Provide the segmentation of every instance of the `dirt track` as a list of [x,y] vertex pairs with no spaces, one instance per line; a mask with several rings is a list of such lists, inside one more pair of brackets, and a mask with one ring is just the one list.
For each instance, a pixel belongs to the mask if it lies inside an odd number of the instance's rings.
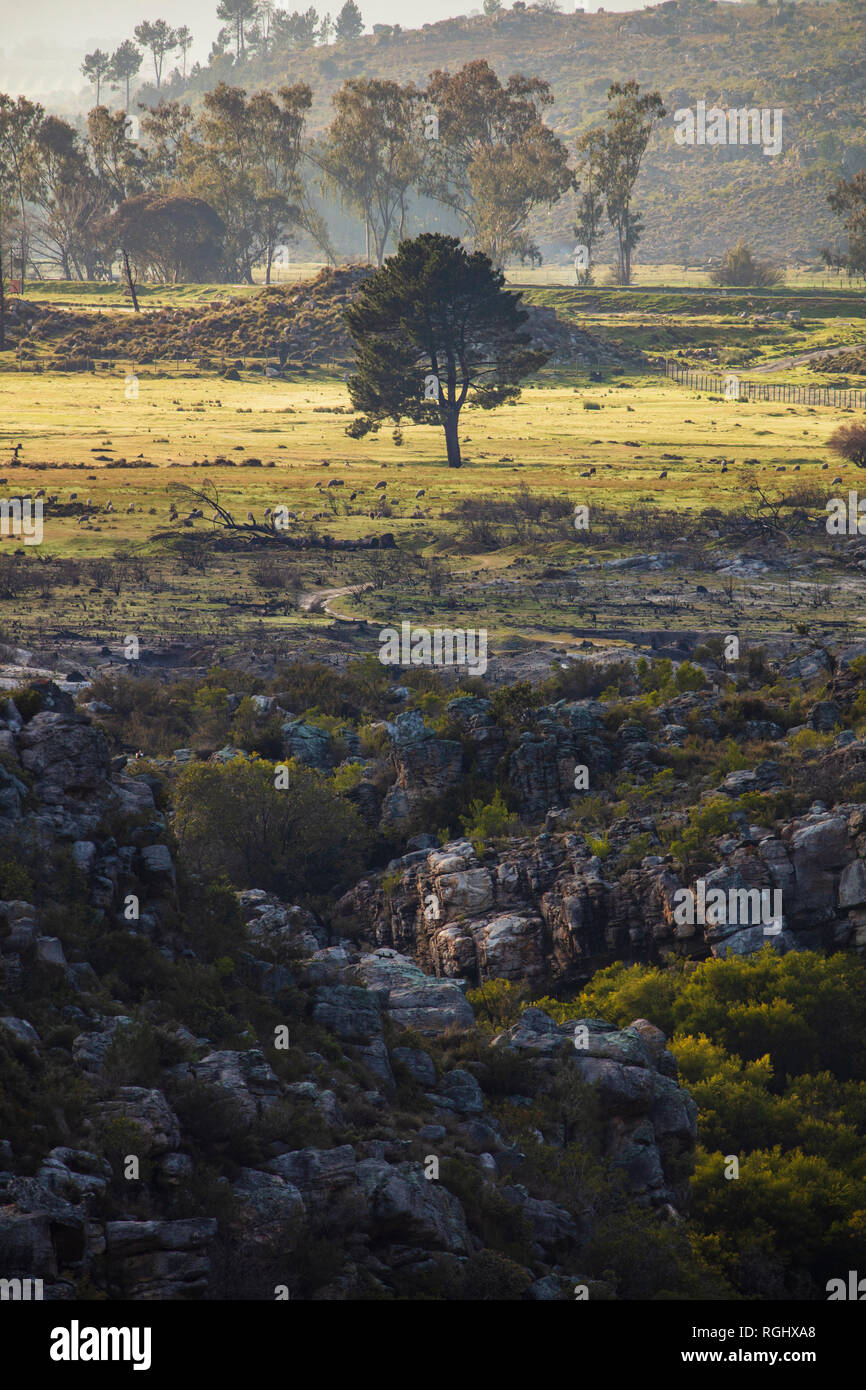
[[341,596],[358,594],[372,587],[369,583],[358,585],[348,586],[340,588],[328,588],[311,591],[301,596],[298,607],[305,612],[325,612],[338,621],[351,622],[357,622],[357,618],[348,618],[334,611],[330,605],[332,600]]

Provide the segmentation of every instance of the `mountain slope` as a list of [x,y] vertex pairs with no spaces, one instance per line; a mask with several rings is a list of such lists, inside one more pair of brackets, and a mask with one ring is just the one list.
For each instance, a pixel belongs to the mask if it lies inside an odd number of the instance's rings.
[[[314,93],[310,130],[321,131],[330,119],[333,93],[350,77],[372,76],[422,84],[436,67],[454,69],[475,58],[486,57],[502,78],[516,71],[538,73],[551,83],[556,99],[547,120],[570,145],[583,128],[602,119],[609,82],[633,78],[660,91],[670,113],[647,153],[637,201],[646,214],[646,231],[638,254],[645,260],[697,260],[717,253],[742,234],[764,255],[813,259],[821,247],[841,234],[826,204],[826,194],[836,179],[866,165],[866,130],[864,126],[866,12],[848,5],[752,6],[669,0],[665,4],[632,14],[548,14],[532,12],[462,18],[314,49],[255,56],[238,65],[226,54],[186,83],[164,86],[161,96],[196,101],[220,79],[253,90],[299,81],[309,81]],[[759,147],[710,149],[675,145],[673,111],[698,102],[777,108],[783,111],[783,147],[778,157],[765,157]],[[537,220],[536,233],[548,258],[564,259],[572,247],[573,199],[567,198]],[[138,100],[155,101],[156,91],[143,87]]]

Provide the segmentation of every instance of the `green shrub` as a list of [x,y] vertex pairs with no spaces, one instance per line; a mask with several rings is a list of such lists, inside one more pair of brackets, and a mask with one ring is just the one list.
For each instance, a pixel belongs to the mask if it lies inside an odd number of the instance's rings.
[[35,892],[33,877],[27,868],[19,862],[11,859],[0,860],[0,898],[6,901],[21,900],[32,902]]
[[470,1301],[488,1300],[507,1301],[518,1301],[526,1297],[532,1282],[531,1273],[511,1259],[493,1250],[485,1249],[470,1256],[463,1268],[463,1299]]
[[486,842],[513,834],[518,823],[518,818],[516,814],[509,812],[501,791],[497,788],[490,803],[485,804],[480,800],[475,800],[471,803],[468,815],[460,817],[464,833],[472,843],[477,854],[481,855],[486,847]]

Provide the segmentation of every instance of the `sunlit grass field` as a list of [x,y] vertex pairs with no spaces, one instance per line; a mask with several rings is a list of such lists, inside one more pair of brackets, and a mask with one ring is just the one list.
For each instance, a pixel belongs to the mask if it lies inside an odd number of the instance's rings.
[[[268,379],[251,357],[236,382],[189,362],[131,367],[121,361],[84,372],[19,370],[14,351],[0,355],[0,496],[47,498],[42,543],[26,547],[16,536],[0,537],[0,633],[21,644],[70,636],[111,644],[130,631],[158,640],[231,640],[254,631],[270,642],[307,640],[331,627],[333,617],[299,602],[322,589],[368,586],[332,601],[332,612],[388,623],[405,616],[446,625],[487,626],[493,642],[555,644],[567,651],[599,631],[732,628],[758,636],[809,626],[860,629],[863,585],[859,571],[844,567],[844,544],[828,545],[822,501],[858,486],[857,469],[840,466],[827,449],[829,437],[850,414],[835,407],[727,400],[664,380],[662,362],[668,355],[711,376],[734,368],[759,380],[864,387],[866,379],[816,373],[790,360],[807,352],[858,345],[866,336],[866,296],[839,284],[825,291],[807,276],[774,296],[720,291],[674,267],[640,268],[635,290],[586,289],[536,278],[526,296],[614,347],[648,354],[646,370],[591,380],[588,370],[549,365],[516,404],[488,412],[466,407],[460,420],[464,468],[448,469],[441,429],[407,426],[354,440],[345,433],[352,412],[343,376],[323,369],[292,380]],[[704,518],[698,542],[693,524],[709,507],[740,516],[755,501],[757,485],[771,502],[790,490],[809,496],[810,533],[749,543],[745,557]],[[185,490],[208,487],[241,526],[282,505],[294,514],[289,533],[297,547],[213,547],[212,509]],[[522,490],[561,501],[559,523],[485,530],[472,524],[492,502],[512,500]],[[260,286],[178,285],[141,288],[143,310],[195,306],[258,293]],[[27,297],[70,307],[124,309],[124,287],[27,282]],[[361,541],[388,532],[397,542],[392,550],[333,550],[331,541]],[[591,536],[576,532],[569,517],[578,504],[589,507]],[[771,321],[768,311],[800,307],[802,322]],[[315,273],[313,264],[276,268],[284,278]],[[639,557],[672,548],[661,568]],[[531,283],[523,270],[508,280]],[[184,521],[198,504],[205,515]],[[718,574],[732,560],[733,577]]]
[[[615,378],[604,384],[566,375],[528,389],[516,405],[488,412],[467,408],[463,416],[464,468],[448,469],[439,429],[407,426],[399,445],[388,428],[361,441],[346,437],[348,400],[343,380],[274,381],[250,371],[239,381],[142,371],[134,399],[122,374],[0,374],[0,492],[5,496],[58,495],[58,503],[91,503],[90,520],[46,509],[43,544],[24,548],[15,536],[0,540],[0,556],[16,553],[29,574],[42,565],[43,587],[0,598],[0,622],[19,642],[66,630],[110,642],[129,632],[224,638],[251,627],[272,634],[327,627],[328,615],[303,613],[296,603],[301,591],[373,581],[375,590],[339,600],[338,610],[386,622],[407,615],[440,623],[489,626],[493,640],[556,641],[569,648],[585,636],[588,625],[729,626],[738,601],[742,628],[788,631],[804,605],[816,616],[816,576],[807,569],[753,580],[723,600],[711,549],[688,555],[689,573],[604,572],[605,563],[624,553],[622,547],[589,548],[567,526],[541,543],[536,537],[479,550],[466,541],[465,526],[450,514],[462,500],[507,498],[521,487],[581,504],[647,518],[646,535],[625,552],[659,549],[650,524],[654,506],[694,516],[706,508],[739,509],[755,481],[773,495],[782,481],[817,484],[828,496],[858,485],[857,470],[829,464],[827,441],[841,415],[832,408],[728,402],[650,377]],[[295,573],[292,592],[269,591],[254,579],[262,554],[221,553],[199,568],[165,543],[166,532],[188,541],[211,533],[210,513],[182,527],[195,499],[175,496],[176,485],[199,486],[208,480],[239,523],[283,504],[298,515],[297,532],[350,539],[392,532],[399,550],[374,563],[369,552],[295,551],[279,560]],[[146,562],[148,579],[91,584],[86,569],[78,586],[53,582],[51,558]],[[587,570],[579,598],[548,597],[542,575],[550,564],[560,572]],[[859,625],[861,580],[838,577],[833,611]],[[444,567],[447,582],[439,595],[424,590],[423,569],[435,557]],[[172,499],[177,503],[179,521],[168,519]],[[709,595],[693,602],[700,581]]]

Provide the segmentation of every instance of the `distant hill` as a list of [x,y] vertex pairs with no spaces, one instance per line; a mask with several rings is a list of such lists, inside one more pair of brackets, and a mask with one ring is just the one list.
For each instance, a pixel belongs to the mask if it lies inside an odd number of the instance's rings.
[[[547,119],[567,143],[603,116],[608,83],[631,78],[660,91],[670,114],[648,150],[637,199],[647,224],[637,259],[694,263],[718,254],[743,234],[761,255],[792,261],[813,261],[824,244],[841,242],[839,225],[826,206],[826,193],[836,180],[866,166],[866,8],[862,1],[795,5],[741,5],[703,0],[669,0],[660,6],[626,14],[551,14],[532,10],[458,19],[301,51],[273,53],[236,64],[225,54],[189,82],[164,86],[162,95],[195,101],[220,79],[254,90],[304,80],[315,90],[310,129],[321,130],[331,118],[331,96],[348,77],[375,76],[423,85],[434,68],[456,69],[473,58],[486,57],[502,78],[513,72],[539,74],[551,83],[556,99]],[[778,157],[765,156],[760,148],[703,148],[676,145],[672,112],[700,101],[730,107],[782,108],[784,145]],[[539,215],[534,232],[548,260],[570,259],[574,200],[565,198],[551,212]],[[142,88],[138,100],[155,101],[155,89]]]

